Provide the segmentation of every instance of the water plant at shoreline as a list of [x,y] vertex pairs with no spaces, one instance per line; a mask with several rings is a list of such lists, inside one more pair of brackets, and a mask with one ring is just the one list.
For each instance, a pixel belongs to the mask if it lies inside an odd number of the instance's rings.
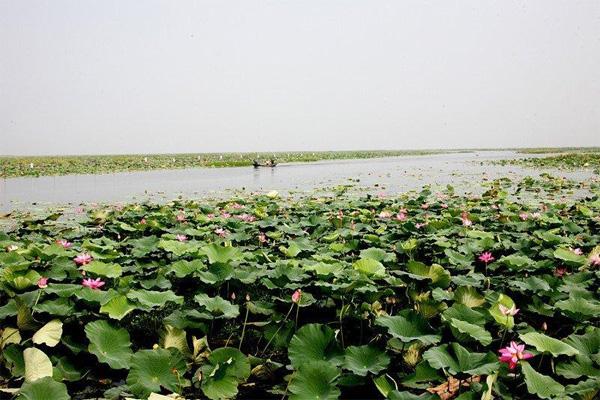
[[376,158],[386,157],[437,154],[451,152],[446,150],[374,150],[370,151],[285,152],[253,153],[214,153],[180,154],[124,155],[55,156],[0,156],[0,177],[46,176],[76,174],[96,174],[131,171],[160,170],[206,167],[231,167],[252,166],[255,159],[274,159],[281,163],[292,162],[311,162],[323,160]]
[[521,158],[501,160],[494,161],[493,163],[500,165],[516,165],[534,168],[549,168],[566,170],[589,169],[595,171],[595,173],[600,174],[600,151],[596,152],[588,152],[568,153],[539,157]]
[[399,399],[592,398],[600,391],[600,264],[600,199],[597,187],[582,199],[564,199],[576,186],[546,177],[510,183],[505,179],[488,182],[482,195],[459,195],[450,187],[440,194],[429,189],[397,196],[349,195],[343,191],[329,196],[289,198],[274,193],[203,202],[182,200],[171,203],[87,207],[84,212],[68,216],[52,211],[15,215],[16,224],[0,238],[0,388],[18,389],[22,399],[149,398],[178,392],[185,398],[288,398],[292,399],[379,398]]

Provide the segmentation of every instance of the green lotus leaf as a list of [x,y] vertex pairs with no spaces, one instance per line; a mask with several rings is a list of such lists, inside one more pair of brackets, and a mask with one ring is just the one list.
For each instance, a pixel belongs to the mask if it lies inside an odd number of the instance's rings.
[[120,265],[112,263],[106,263],[99,261],[93,261],[88,264],[82,266],[81,269],[90,273],[94,275],[110,278],[116,278],[122,275],[122,269]]
[[417,340],[426,345],[436,344],[441,340],[441,336],[431,329],[424,318],[417,314],[409,310],[405,310],[394,316],[380,316],[375,320],[375,324],[381,326],[388,328],[388,332],[394,337],[406,343]]
[[205,265],[203,264],[201,260],[196,260],[188,261],[184,260],[180,260],[170,265],[168,273],[173,272],[177,278],[182,278],[186,277],[195,272],[201,271],[205,269]]
[[219,263],[225,264],[230,261],[240,259],[242,255],[240,251],[236,248],[231,246],[222,246],[214,243],[209,245],[202,247],[201,252],[207,256],[210,264]]
[[219,296],[211,297],[203,293],[195,295],[194,300],[201,306],[202,306],[215,317],[228,319],[232,318],[236,318],[239,314],[239,306],[235,305],[224,299]]
[[389,356],[383,351],[371,345],[365,345],[361,346],[349,346],[345,351],[344,368],[345,368],[360,376],[365,376],[369,373],[376,374],[386,369],[390,361]]
[[235,397],[238,392],[238,385],[246,380],[250,375],[251,369],[250,364],[246,356],[238,350],[234,348],[220,348],[213,351],[208,358],[207,363],[202,366],[202,374],[203,378],[201,387],[204,394],[211,400],[227,399]]
[[126,329],[114,327],[109,321],[99,320],[88,323],[85,327],[85,332],[90,343],[88,347],[88,351],[96,356],[100,362],[107,363],[112,369],[127,369],[132,355],[130,337]]
[[490,333],[481,326],[464,321],[453,318],[450,320],[450,324],[460,332],[466,334],[473,339],[477,340],[477,341],[486,346],[492,343],[492,337]]
[[161,392],[162,388],[174,392],[179,392],[181,379],[186,370],[186,364],[184,359],[181,354],[177,350],[157,349],[155,350],[141,350],[132,355],[130,362],[130,369],[127,378],[127,383],[132,393],[137,396],[147,398],[151,392]]
[[289,390],[291,394],[290,399],[299,400],[312,400],[316,399],[329,400],[338,399],[341,393],[334,383],[340,374],[340,370],[330,363],[325,361],[312,361],[300,366],[289,386]]
[[477,353],[468,350],[457,343],[445,344],[427,350],[423,355],[423,359],[427,361],[433,368],[446,370],[454,375],[460,373],[472,375],[482,375],[491,373],[495,371],[499,368],[498,357],[492,353]]
[[478,307],[485,303],[485,299],[482,295],[478,293],[476,289],[470,286],[462,286],[457,288],[454,295],[454,299],[457,303],[466,305],[468,307],[473,308]]
[[368,258],[364,258],[357,261],[353,264],[353,268],[358,271],[367,276],[373,278],[381,278],[385,276],[386,272],[385,267],[379,261],[372,259]]
[[132,303],[130,303],[125,295],[118,295],[100,307],[100,312],[103,313],[108,314],[110,318],[120,320],[136,308]]
[[158,244],[158,248],[165,250],[167,252],[179,257],[187,254],[194,253],[198,252],[198,245],[190,242],[183,242],[176,240],[171,240],[161,239]]
[[520,339],[527,344],[535,347],[538,351],[551,353],[555,357],[562,355],[573,356],[579,354],[579,351],[562,340],[556,339],[538,332],[528,332],[520,335]]
[[330,328],[321,324],[308,324],[301,327],[291,339],[288,350],[288,355],[294,367],[298,367],[306,363],[313,361],[328,361],[333,364],[338,365],[343,361],[342,352],[335,339],[334,331]]
[[180,351],[184,355],[190,354],[190,350],[187,341],[187,333],[183,330],[167,324],[164,329],[161,333],[160,343],[162,347],[166,349],[170,348],[174,348]]
[[60,382],[55,381],[52,377],[47,376],[30,382],[26,382],[21,386],[17,400],[68,400],[71,398],[67,391],[66,385]]
[[529,363],[525,361],[521,361],[521,369],[525,378],[525,380],[528,392],[537,396],[543,399],[547,399],[559,397],[564,391],[565,387],[552,378],[548,376],[541,374],[533,369]]
[[583,255],[579,255],[574,252],[570,249],[562,248],[558,248],[553,252],[554,257],[564,262],[569,265],[575,266],[579,266],[583,265],[587,263],[587,258]]
[[141,258],[154,251],[158,248],[159,240],[156,236],[148,236],[138,239],[130,240],[129,243],[133,246],[131,252],[134,257]]
[[158,307],[164,307],[167,303],[172,302],[176,304],[183,304],[183,297],[175,295],[173,291],[169,290],[163,291],[137,290],[132,290],[127,293],[127,298],[138,302],[147,309]]
[[438,264],[434,264],[430,266],[420,262],[411,260],[407,265],[408,274],[411,278],[419,280],[430,280],[432,285],[435,287],[446,288],[450,284],[451,278],[451,273]]

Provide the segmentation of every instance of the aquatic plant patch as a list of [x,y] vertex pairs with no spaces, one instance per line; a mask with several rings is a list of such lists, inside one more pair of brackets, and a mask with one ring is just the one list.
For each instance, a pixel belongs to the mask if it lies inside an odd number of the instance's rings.
[[550,168],[566,170],[589,169],[595,171],[596,174],[600,173],[600,152],[596,151],[597,152],[585,152],[558,154],[549,156],[502,160],[494,161],[494,163],[501,165],[517,165],[536,168]]
[[436,154],[447,152],[442,150],[409,150],[383,151],[342,151],[320,152],[286,152],[264,153],[220,153],[174,154],[128,155],[52,156],[46,156],[0,157],[0,177],[46,176],[53,175],[84,174],[94,174],[131,171],[159,170],[206,167],[229,167],[252,166],[254,161],[265,162],[271,160],[281,163],[290,162],[312,162],[322,160],[374,158],[385,157]]
[[439,194],[428,189],[395,197],[347,194],[287,199],[275,193],[208,202],[180,201],[167,204],[137,204],[91,207],[69,219],[57,211],[17,215],[14,227],[0,235],[0,388],[5,396],[31,400],[52,399],[122,398],[161,399],[177,394],[186,399],[281,398],[299,399],[374,398],[405,399],[471,399],[594,398],[600,390],[600,278],[600,200],[596,186],[585,199],[565,200],[561,197],[573,189],[562,180],[547,178],[511,183],[504,179],[488,183],[482,196],[457,195],[450,186]]

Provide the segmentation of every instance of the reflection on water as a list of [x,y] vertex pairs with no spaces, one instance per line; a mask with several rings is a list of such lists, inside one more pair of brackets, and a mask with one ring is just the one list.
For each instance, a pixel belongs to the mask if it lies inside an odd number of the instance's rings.
[[[35,204],[74,204],[94,202],[115,202],[150,199],[171,199],[180,195],[187,197],[218,196],[231,190],[258,191],[304,191],[331,186],[351,183],[350,179],[358,180],[357,184],[374,191],[385,191],[390,194],[419,188],[426,184],[437,185],[451,184],[464,191],[473,190],[473,182],[505,176],[516,178],[524,176],[538,176],[542,171],[511,166],[499,166],[487,164],[483,161],[519,157],[517,153],[506,151],[460,153],[358,160],[339,160],[300,164],[281,164],[274,168],[263,167],[207,168],[120,173],[97,175],[74,175],[51,177],[1,179],[0,184],[0,209],[4,211],[21,208],[28,208]],[[592,172],[558,173],[562,176],[579,179],[586,179],[591,176]]]

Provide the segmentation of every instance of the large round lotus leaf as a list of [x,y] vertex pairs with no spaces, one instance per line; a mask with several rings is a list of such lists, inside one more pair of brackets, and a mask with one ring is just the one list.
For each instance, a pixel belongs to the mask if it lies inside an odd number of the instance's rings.
[[33,335],[32,339],[33,343],[37,344],[41,344],[43,343],[50,347],[56,346],[60,341],[63,332],[62,327],[62,322],[57,319],[48,322]]
[[241,252],[237,248],[229,246],[223,246],[216,244],[213,244],[202,247],[201,252],[207,256],[210,264],[217,263],[226,263],[232,260],[237,259],[241,257]]
[[522,360],[521,367],[525,380],[528,392],[535,395],[543,399],[549,399],[559,397],[564,391],[564,386],[549,376],[544,375],[534,370],[528,362]]
[[117,264],[105,263],[98,261],[93,261],[81,267],[82,270],[92,273],[94,275],[110,278],[115,278],[121,276],[122,272],[122,267]]
[[339,389],[335,386],[335,381],[340,374],[338,368],[326,361],[313,361],[302,365],[298,369],[289,385],[289,390],[291,394],[290,399],[299,400],[313,400],[317,399],[321,400],[334,399],[338,399],[341,393]]
[[288,355],[294,367],[298,367],[308,362],[315,361],[329,361],[338,365],[343,361],[342,353],[335,339],[334,331],[330,328],[321,324],[310,324],[302,326],[293,337],[289,344]]
[[390,334],[394,337],[406,343],[416,340],[420,341],[426,345],[438,343],[441,339],[440,335],[431,330],[424,318],[413,312],[408,312],[404,311],[394,316],[383,316],[379,317],[375,320],[376,325],[387,327]]
[[250,376],[251,370],[250,364],[247,357],[237,349],[233,348],[220,348],[213,351],[208,358],[207,363],[202,366],[202,391],[209,399],[225,399],[235,397],[238,391],[238,387],[239,383],[244,381]]
[[373,374],[377,374],[388,366],[390,359],[385,352],[374,346],[368,345],[362,346],[351,346],[345,349],[345,354],[344,367],[357,375],[366,376],[369,372]]
[[173,302],[177,304],[183,304],[183,297],[175,295],[174,291],[168,290],[162,291],[140,290],[133,290],[128,292],[127,297],[138,302],[144,307],[148,309],[156,307],[160,307],[164,306],[168,302]]
[[130,362],[131,368],[127,377],[127,384],[129,385],[131,392],[140,397],[146,397],[153,392],[161,392],[161,387],[173,392],[178,392],[180,389],[178,376],[182,376],[186,370],[186,363],[180,352],[176,350],[157,349],[155,350],[142,350],[135,353],[131,358]]
[[379,261],[369,258],[365,258],[357,261],[353,264],[353,268],[358,271],[369,277],[376,278],[380,278],[385,276],[386,271],[384,266]]
[[114,297],[100,308],[100,312],[108,314],[111,318],[115,319],[120,320],[136,308],[124,295],[118,295]]
[[90,342],[88,351],[96,356],[99,361],[106,363],[113,369],[124,369],[129,368],[129,362],[132,355],[130,338],[129,334],[125,329],[113,327],[108,321],[100,320],[88,323],[85,327],[85,332],[87,337]]
[[23,351],[23,356],[25,367],[25,381],[32,382],[45,377],[51,377],[53,373],[53,366],[48,356],[42,351],[31,346]]
[[203,293],[202,293],[195,296],[194,299],[198,304],[205,307],[213,316],[223,318],[236,318],[239,314],[239,306],[235,305],[224,299],[219,296],[211,297]]
[[25,382],[20,389],[17,400],[69,400],[70,398],[65,384],[56,381],[51,377],[44,377],[31,382]]
[[428,350],[423,354],[423,359],[427,361],[431,367],[447,371],[454,375],[460,373],[465,373],[471,375],[483,375],[491,373],[499,369],[498,357],[492,353],[477,353],[469,350],[456,343],[449,344],[451,345],[446,344],[435,347]]
[[535,347],[537,351],[551,353],[555,357],[561,355],[565,355],[569,356],[578,355],[579,351],[562,340],[556,339],[538,332],[528,332],[520,335],[521,340],[527,344]]

